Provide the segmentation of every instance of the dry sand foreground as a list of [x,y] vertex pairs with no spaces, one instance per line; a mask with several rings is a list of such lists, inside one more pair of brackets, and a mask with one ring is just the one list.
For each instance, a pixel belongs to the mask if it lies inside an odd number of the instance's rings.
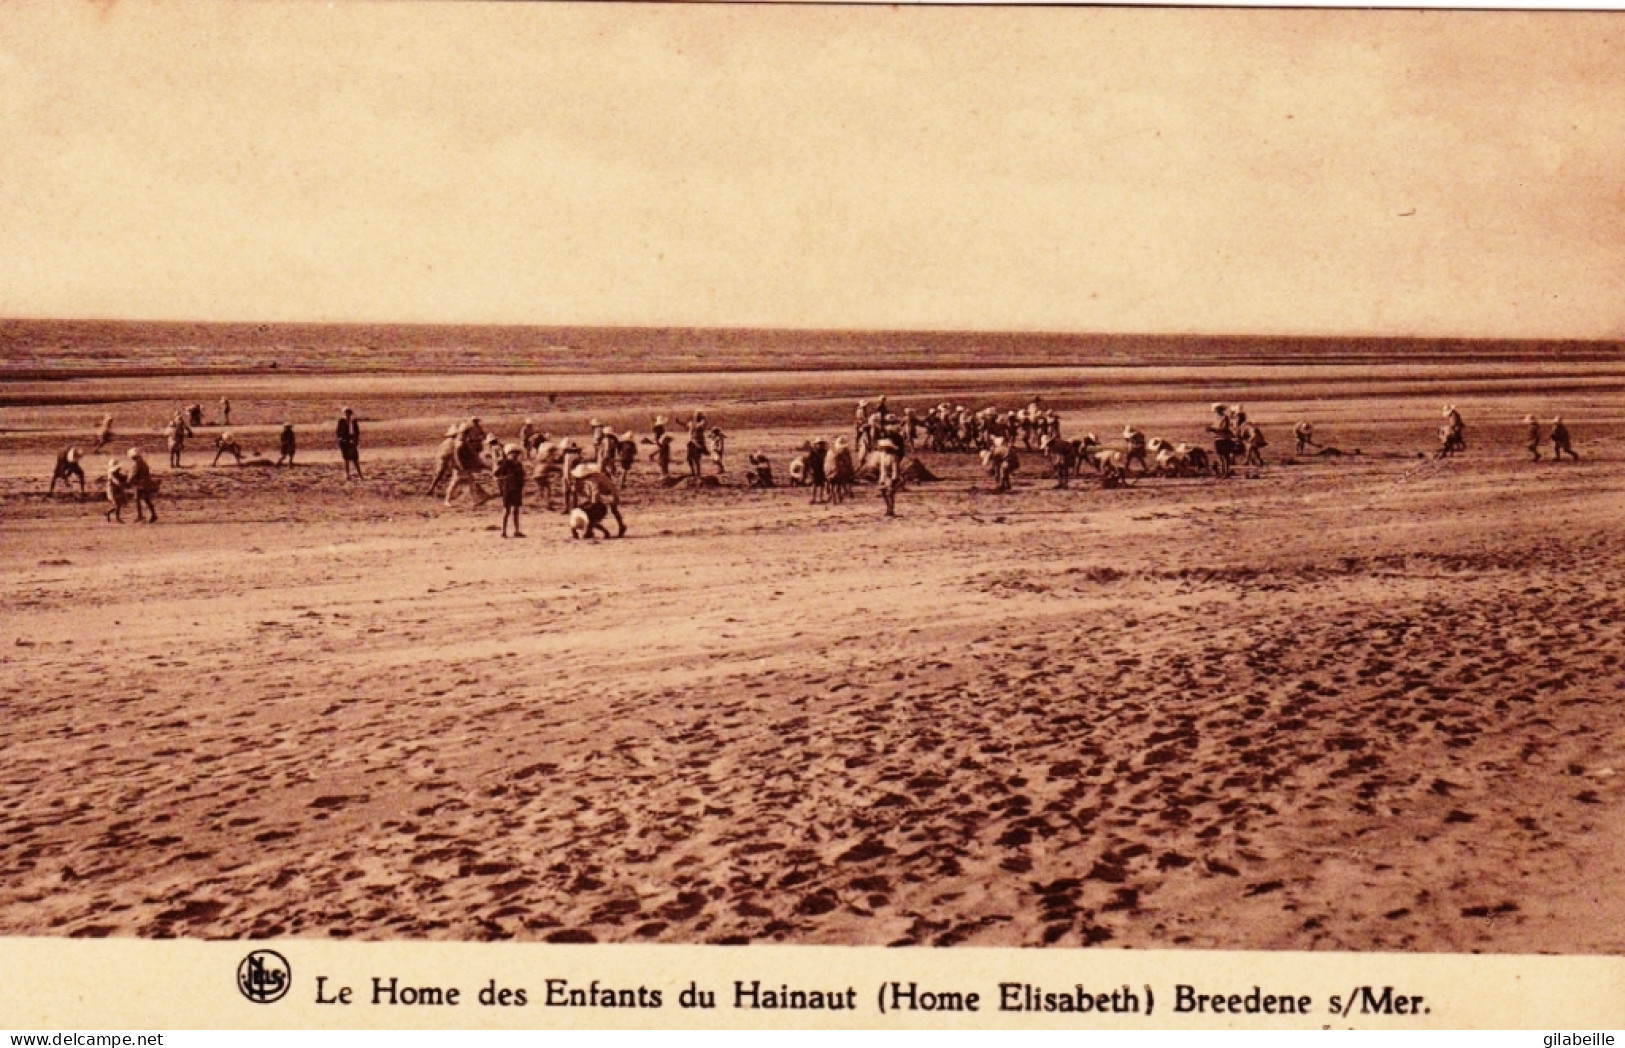
[[[626,541],[570,544],[560,517],[527,510],[525,541],[498,540],[499,509],[446,508],[425,498],[430,448],[373,455],[367,482],[344,484],[330,442],[310,435],[293,473],[209,468],[201,441],[162,493],[158,527],[104,525],[98,504],[42,497],[50,456],[32,448],[0,452],[0,934],[802,942],[1625,952],[1625,666],[1625,435],[1616,396],[1576,428],[1581,465],[1527,464],[1513,427],[1476,424],[1523,415],[1515,400],[1468,409],[1470,453],[1447,463],[1417,462],[1437,420],[1434,401],[1353,402],[1320,411],[1323,435],[1365,455],[1287,463],[1295,404],[1248,403],[1272,436],[1271,465],[1258,479],[1147,481],[1127,491],[1053,491],[1029,456],[1015,494],[997,497],[967,456],[926,456],[945,481],[903,494],[899,520],[883,521],[872,488],[844,508],[810,507],[800,492],[631,488]],[[781,428],[733,432],[734,459],[766,446],[780,463],[796,435]],[[1140,413],[1149,430],[1204,421],[1181,403]],[[1068,433],[1114,425],[1067,413]]]

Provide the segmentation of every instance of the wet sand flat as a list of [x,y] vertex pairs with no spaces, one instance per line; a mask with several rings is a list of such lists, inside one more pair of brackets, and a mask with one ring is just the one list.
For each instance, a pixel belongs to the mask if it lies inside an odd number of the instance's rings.
[[[1248,401],[1273,441],[1257,476],[1145,480],[1125,490],[1055,489],[1035,452],[1004,496],[968,455],[924,454],[941,481],[908,489],[887,521],[870,486],[844,507],[810,506],[802,490],[658,486],[643,461],[627,492],[625,541],[571,543],[562,517],[527,507],[525,540],[498,539],[499,509],[427,499],[434,433],[465,406],[427,393],[396,415],[369,403],[368,480],[345,482],[326,430],[311,423],[296,470],[212,467],[206,438],[170,474],[157,439],[141,439],[164,481],[158,526],[104,524],[99,502],[43,497],[52,448],[72,438],[67,413],[28,417],[0,440],[0,934],[1009,945],[1617,953],[1624,949],[1625,675],[1625,424],[1617,391],[1588,389],[1566,405],[1583,463],[1528,463],[1518,438],[1528,385],[1463,396],[1470,449],[1443,463],[1428,458],[1438,404],[1368,389],[1352,376]],[[760,446],[780,465],[805,434],[841,432],[851,398],[810,378],[761,404],[734,387],[707,406],[729,431],[732,468]],[[1192,440],[1205,422],[1205,395],[1160,398],[1103,384],[1062,410],[1066,433],[1120,431],[1126,414],[1149,431]],[[576,435],[589,411],[629,428],[688,405],[639,381],[616,399],[517,409]],[[1290,427],[1312,415],[1323,439],[1361,455],[1292,457]],[[150,403],[176,402],[187,389],[155,378]],[[490,412],[489,424],[511,434],[520,414]]]

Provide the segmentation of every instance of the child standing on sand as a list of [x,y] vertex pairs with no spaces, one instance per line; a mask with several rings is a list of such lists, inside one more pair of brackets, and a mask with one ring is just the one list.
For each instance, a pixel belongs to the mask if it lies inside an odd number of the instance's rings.
[[527,478],[522,459],[522,448],[510,443],[504,449],[503,458],[494,471],[496,482],[502,497],[504,512],[502,526],[502,538],[508,538],[508,521],[512,518],[514,538],[524,537],[520,527],[520,515]]
[[650,456],[660,470],[663,479],[669,477],[673,436],[662,431],[660,426],[656,426],[656,437],[651,441],[645,437],[645,442],[653,443],[654,448]]
[[1560,462],[1565,453],[1569,455],[1572,461],[1578,461],[1578,455],[1573,450],[1571,444],[1571,437],[1566,425],[1561,417],[1557,417],[1552,420],[1552,426],[1550,437],[1553,447],[1553,460]]
[[[131,471],[128,478],[127,485],[135,498],[138,522],[156,523],[157,518],[154,501],[154,496],[159,487],[157,479],[153,477],[150,467],[139,448],[131,448],[126,455],[131,463]],[[150,516],[143,516],[143,507],[150,512]]]
[[335,430],[335,435],[344,465],[346,481],[353,470],[357,479],[363,479],[359,457],[360,427],[352,409],[347,407],[338,421]]
[[717,467],[719,474],[727,471],[724,463],[724,454],[726,437],[720,427],[712,427],[709,434],[711,450],[711,455]]
[[108,468],[106,480],[106,493],[110,507],[104,515],[109,522],[115,519],[122,524],[122,509],[129,503],[131,496],[128,476],[124,473],[118,460],[111,457],[108,461]]
[[1542,458],[1539,448],[1543,440],[1539,424],[1532,415],[1527,415],[1524,420],[1526,427],[1526,448],[1530,453],[1533,461],[1538,461]]

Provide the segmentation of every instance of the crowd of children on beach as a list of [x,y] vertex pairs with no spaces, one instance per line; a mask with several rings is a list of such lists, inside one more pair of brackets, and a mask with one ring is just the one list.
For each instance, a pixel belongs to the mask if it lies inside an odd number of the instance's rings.
[[[495,497],[502,501],[501,538],[524,538],[521,522],[527,488],[534,482],[546,508],[552,511],[557,487],[573,538],[611,537],[605,521],[614,518],[619,538],[627,532],[620,499],[643,445],[663,484],[715,485],[726,472],[726,433],[698,410],[676,429],[686,434],[686,476],[672,477],[674,433],[665,415],[654,416],[650,434],[638,440],[630,430],[619,434],[595,417],[585,447],[572,438],[552,439],[527,417],[510,443],[488,432],[478,418],[465,419],[447,429],[430,495],[447,479],[446,504],[465,489],[477,505]],[[911,407],[898,415],[881,395],[872,408],[868,400],[859,401],[852,443],[815,438],[804,443],[783,477],[790,485],[811,487],[813,501],[838,504],[848,497],[859,472],[874,478],[888,516],[895,516],[905,457],[921,448],[977,450],[1004,492],[1018,464],[1017,440],[1030,449],[1035,438],[1054,463],[1056,448],[1082,447],[1081,459],[1105,473],[1119,459],[1122,476],[1138,461],[1142,475],[1152,472],[1147,437],[1130,424],[1123,430],[1128,449],[1106,453],[1091,434],[1079,443],[1059,439],[1060,417],[1035,400],[1024,409],[1006,412],[992,407],[975,412],[948,403],[918,414]],[[124,509],[134,502],[138,521],[155,522],[159,482],[140,447],[131,447],[123,459],[109,459],[105,482],[108,520],[122,522]],[[1262,466],[1263,433],[1238,406],[1216,404],[1212,432],[1219,460]],[[243,446],[230,429],[231,401],[222,397],[213,466],[228,455],[238,464],[294,467],[298,441],[293,423],[283,422],[278,435],[278,459],[245,458]],[[1550,441],[1553,461],[1580,461],[1563,417],[1553,417],[1545,434],[1535,416],[1527,415],[1525,445],[1533,461],[1542,460],[1541,445]],[[346,478],[362,479],[360,419],[346,406],[332,429]],[[178,409],[163,430],[171,470],[180,468],[186,441],[205,425],[201,404]],[[58,452],[48,494],[77,480],[82,498],[86,487],[82,448],[76,444]],[[1455,404],[1444,406],[1439,458],[1465,451],[1465,425]],[[775,488],[779,480],[765,452],[750,453],[743,481],[750,488]],[[1323,450],[1311,421],[1302,420],[1294,428],[1297,454]],[[112,415],[102,416],[90,452],[116,441]],[[1165,465],[1175,446],[1158,440],[1159,467]],[[1053,466],[1064,487],[1068,462]],[[494,495],[483,486],[486,477],[494,484]]]

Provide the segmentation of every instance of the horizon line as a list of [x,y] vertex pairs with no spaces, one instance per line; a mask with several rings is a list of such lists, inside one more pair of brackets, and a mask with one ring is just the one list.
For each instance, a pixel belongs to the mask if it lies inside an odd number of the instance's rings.
[[1086,339],[1158,339],[1303,341],[1324,342],[1360,340],[1398,342],[1625,344],[1625,336],[1526,335],[1510,336],[1452,334],[1297,333],[1109,331],[1009,328],[956,328],[834,327],[733,324],[626,324],[457,321],[300,320],[250,320],[144,319],[80,317],[10,317],[0,317],[0,341],[10,326],[70,326],[163,327],[372,329],[383,328],[434,330],[455,329],[653,333],[672,332],[791,335],[969,336]]

